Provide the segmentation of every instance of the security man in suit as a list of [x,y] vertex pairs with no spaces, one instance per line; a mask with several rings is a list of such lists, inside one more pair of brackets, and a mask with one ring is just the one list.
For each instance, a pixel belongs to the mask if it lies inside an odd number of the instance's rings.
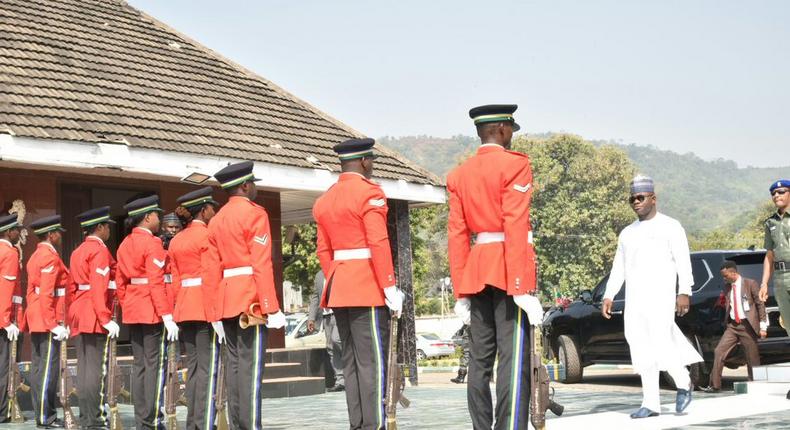
[[160,219],[159,196],[154,195],[134,200],[124,206],[127,213],[126,226],[132,230],[123,240],[117,251],[116,290],[122,309],[123,323],[128,325],[133,354],[132,393],[137,429],[158,429],[164,427],[164,415],[162,411],[164,399],[165,371],[167,367],[166,340],[172,342],[178,340],[178,327],[172,316],[173,310],[166,293],[164,282],[164,267],[166,263],[166,253],[159,238],[154,235],[159,231]]
[[[780,179],[771,184],[769,190],[777,211],[765,221],[765,237],[764,246],[767,251],[764,260],[762,280],[759,293],[761,300],[768,301],[768,283],[773,275],[774,295],[779,308],[784,327],[790,337],[790,179]],[[786,396],[790,401],[790,390]]]
[[307,327],[309,332],[315,331],[318,323],[323,327],[325,335],[327,356],[329,363],[333,369],[335,378],[334,383],[327,391],[332,392],[345,391],[345,383],[343,375],[342,352],[342,346],[334,314],[331,308],[322,308],[320,304],[326,279],[322,271],[319,271],[316,275],[314,281],[314,289],[311,295],[309,305]]
[[760,365],[760,357],[757,342],[758,337],[763,338],[767,337],[768,320],[764,303],[759,297],[759,291],[757,282],[751,279],[742,277],[739,273],[735,262],[727,260],[721,265],[721,274],[725,282],[722,294],[724,304],[726,328],[714,352],[714,365],[711,373],[710,386],[702,390],[709,392],[717,392],[721,390],[721,378],[725,360],[732,349],[739,343],[744,349],[747,361],[749,377],[751,381],[753,367]]
[[[490,429],[495,422],[495,429],[527,428],[530,391],[529,343],[531,332],[528,326],[542,323],[542,308],[536,296],[536,268],[529,212],[533,185],[529,159],[525,154],[509,151],[512,133],[520,129],[513,116],[517,105],[487,105],[471,109],[469,115],[474,121],[482,144],[477,153],[451,172],[446,180],[449,200],[448,239],[449,261],[454,292],[457,299],[456,311],[463,320],[470,319],[471,360],[469,364],[467,398],[474,429]],[[497,370],[497,406],[494,414],[489,386],[496,356],[500,358]]]
[[68,318],[71,336],[77,336],[77,389],[79,396],[80,421],[83,428],[104,428],[108,425],[105,407],[105,377],[108,371],[108,339],[117,337],[120,331],[119,325],[112,319],[113,313],[112,306],[115,294],[115,277],[116,262],[105,243],[111,237],[111,225],[116,224],[110,217],[110,208],[105,206],[91,209],[76,216],[85,237],[83,243],[78,246],[71,255],[70,265],[73,282],[69,295],[72,299],[68,311]]
[[327,280],[320,306],[333,309],[341,340],[347,405],[351,429],[383,429],[385,425],[384,403],[390,311],[400,316],[404,296],[397,288],[387,228],[387,199],[381,187],[370,179],[373,171],[374,139],[352,139],[333,146],[340,159],[342,172],[337,182],[315,202],[312,214],[317,223],[317,255]]
[[[210,266],[213,270],[205,281],[203,290],[212,308],[208,317],[211,322],[221,321],[226,337],[228,356],[226,379],[231,424],[232,428],[242,430],[257,430],[261,428],[261,383],[264,366],[268,328],[279,328],[285,326],[285,317],[280,309],[274,282],[271,228],[266,210],[254,202],[257,192],[252,162],[247,161],[227,166],[213,175],[230,197],[228,201],[218,212],[209,225],[209,246]],[[266,326],[255,324],[244,329],[240,328],[240,315],[250,313],[267,319]]]
[[20,237],[20,229],[24,227],[18,223],[18,218],[16,214],[0,216],[0,326],[3,330],[0,330],[0,423],[10,422],[11,417],[8,408],[8,393],[10,349],[11,343],[18,338],[20,330],[17,324],[16,316],[18,313],[15,308],[22,305],[22,298],[19,292],[19,274],[20,266],[18,250],[15,246]]
[[58,419],[55,406],[57,393],[60,364],[60,348],[65,348],[70,333],[65,323],[64,309],[66,289],[70,282],[70,275],[56,248],[61,245],[63,231],[60,215],[53,215],[35,221],[29,225],[39,240],[38,246],[27,263],[28,286],[27,297],[28,308],[26,314],[27,322],[31,336],[31,374],[36,424],[40,427],[49,428],[59,428],[64,426],[62,420]]
[[173,276],[174,291],[176,295],[174,314],[174,319],[179,325],[185,348],[187,365],[186,397],[188,410],[186,428],[190,430],[210,430],[214,429],[215,407],[212,397],[216,389],[220,343],[224,341],[224,330],[221,322],[209,323],[206,309],[213,310],[203,294],[203,279],[206,271],[210,270],[208,225],[219,205],[212,197],[212,187],[204,187],[181,196],[177,200],[179,207],[175,210],[178,217],[188,226],[171,239],[169,249],[170,265]]

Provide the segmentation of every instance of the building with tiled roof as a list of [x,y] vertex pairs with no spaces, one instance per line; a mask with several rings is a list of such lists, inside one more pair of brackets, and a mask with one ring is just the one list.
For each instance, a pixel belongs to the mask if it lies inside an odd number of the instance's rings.
[[[172,210],[177,196],[195,187],[182,179],[210,175],[229,163],[246,159],[255,161],[255,175],[262,179],[259,201],[269,212],[277,244],[281,225],[310,221],[310,209],[317,196],[335,182],[340,168],[331,146],[360,133],[254,73],[212,51],[120,0],[1,0],[0,5],[0,211],[20,210],[26,213],[26,221],[59,212],[71,233],[63,244],[64,259],[80,241],[75,215],[89,207],[110,204],[115,217],[121,220],[123,203],[134,195],[147,192],[160,194],[165,209]],[[445,202],[444,189],[440,179],[387,149],[379,146],[375,174],[395,208]],[[278,284],[282,282],[281,254],[277,249],[275,260]],[[114,235],[112,246],[120,242],[121,231]],[[25,249],[27,256],[32,249],[32,237]]]

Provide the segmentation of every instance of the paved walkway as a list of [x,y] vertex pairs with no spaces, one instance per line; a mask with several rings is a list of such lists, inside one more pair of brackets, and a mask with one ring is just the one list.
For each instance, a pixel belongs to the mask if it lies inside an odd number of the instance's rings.
[[[638,378],[627,370],[607,369],[594,369],[585,376],[585,383],[565,386],[557,383],[557,400],[566,407],[563,418],[550,417],[546,427],[551,430],[566,429],[622,429],[645,428],[722,429],[790,429],[790,402],[780,397],[764,398],[726,394],[713,395],[696,392],[688,414],[676,418],[672,412],[661,417],[644,420],[643,427],[638,427],[627,417],[627,413],[639,407],[642,398]],[[406,394],[412,401],[412,408],[399,411],[399,427],[406,429],[418,429],[467,430],[471,428],[466,403],[466,386],[449,383],[450,373],[421,374],[421,386],[407,387]],[[344,393],[328,393],[323,395],[283,399],[264,399],[263,423],[265,429],[279,430],[292,429],[347,429],[347,417]],[[122,409],[126,430],[133,429],[132,407],[124,405]],[[674,391],[662,390],[662,402],[667,413],[674,400]],[[0,426],[0,428],[19,429],[35,428],[33,424]],[[744,378],[736,373],[724,379],[727,385]],[[186,413],[185,408],[178,408],[181,427]]]

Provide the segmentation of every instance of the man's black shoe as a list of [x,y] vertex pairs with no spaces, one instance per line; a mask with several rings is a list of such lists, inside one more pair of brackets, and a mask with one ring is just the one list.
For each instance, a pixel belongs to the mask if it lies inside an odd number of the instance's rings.
[[701,391],[708,393],[720,393],[721,391],[721,389],[710,386],[706,387],[701,388]]
[[332,387],[327,390],[329,392],[341,392],[345,390],[345,386],[342,384],[338,384]]
[[63,428],[65,427],[64,422],[60,419],[56,418],[52,423],[44,425],[37,425],[37,428],[43,428],[47,429],[58,428]]
[[790,400],[790,392],[789,390],[786,396],[787,399]]

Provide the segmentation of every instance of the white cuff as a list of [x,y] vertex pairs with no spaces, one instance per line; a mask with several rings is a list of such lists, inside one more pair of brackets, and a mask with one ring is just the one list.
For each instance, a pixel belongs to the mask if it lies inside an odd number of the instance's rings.
[[163,322],[172,322],[173,320],[172,314],[165,314],[167,315],[163,315],[162,318]]
[[769,325],[769,322],[767,321],[762,321],[758,324],[760,324],[760,330],[762,331],[766,331]]

